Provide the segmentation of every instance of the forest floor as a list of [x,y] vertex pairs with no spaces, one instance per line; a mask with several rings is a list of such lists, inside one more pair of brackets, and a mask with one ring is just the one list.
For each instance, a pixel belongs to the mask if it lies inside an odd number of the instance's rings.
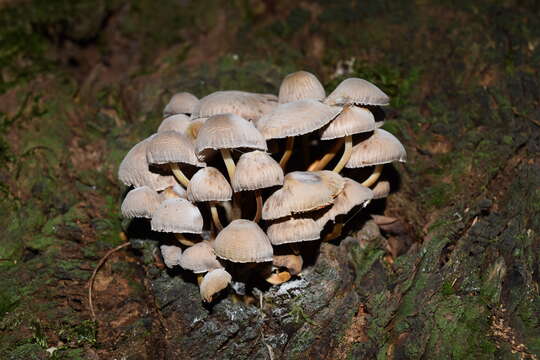
[[[537,359],[540,355],[540,76],[540,5],[539,1],[343,1],[159,1],[117,1],[9,0],[0,2],[0,284],[0,359],[116,359],[225,358],[259,358],[273,347],[275,358],[373,359]],[[397,219],[398,226],[383,229],[384,239],[367,244],[356,241],[323,246],[324,258],[310,277],[316,279],[339,275],[344,283],[327,293],[328,303],[301,297],[285,305],[294,320],[285,324],[271,317],[272,303],[261,314],[254,305],[235,305],[225,300],[208,315],[208,323],[227,323],[229,333],[214,344],[205,325],[190,323],[177,307],[168,309],[166,281],[172,281],[144,243],[135,241],[130,249],[113,254],[98,274],[95,285],[97,321],[93,321],[88,307],[87,282],[101,255],[126,241],[127,224],[118,213],[125,189],[116,178],[117,166],[132,145],[156,131],[164,104],[177,91],[190,91],[199,97],[221,88],[276,93],[283,76],[301,68],[317,74],[329,91],[344,78],[355,76],[371,80],[392,97],[384,126],[404,142],[409,162],[385,174],[400,181],[384,206],[384,214]],[[234,323],[219,316],[234,307],[256,317]],[[197,299],[181,299],[192,311],[206,312]],[[197,288],[190,282],[176,284],[190,294]],[[281,325],[287,340],[280,343]]]

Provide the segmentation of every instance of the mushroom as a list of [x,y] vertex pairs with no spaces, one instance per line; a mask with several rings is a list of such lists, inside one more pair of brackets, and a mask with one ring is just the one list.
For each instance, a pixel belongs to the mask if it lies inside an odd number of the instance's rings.
[[234,177],[235,165],[231,155],[230,149],[239,148],[246,148],[262,150],[267,150],[267,146],[263,136],[259,132],[252,123],[237,115],[231,114],[222,114],[210,117],[200,128],[196,141],[196,153],[200,156],[204,157],[203,152],[208,149],[220,150],[222,156],[228,171],[230,180]]
[[322,231],[322,227],[314,220],[310,218],[292,218],[275,223],[269,226],[267,230],[268,237],[273,246],[296,243],[300,242],[318,240],[320,237],[320,232]]
[[161,123],[157,130],[157,133],[173,130],[180,133],[185,133],[191,124],[189,116],[182,114],[177,114],[165,118]]
[[361,184],[365,186],[371,186],[377,181],[381,173],[384,164],[396,161],[406,162],[406,152],[404,147],[394,135],[382,129],[376,129],[371,136],[353,147],[351,156],[345,167],[350,168],[357,168],[369,166],[376,166],[371,176]]
[[246,191],[255,191],[256,202],[257,204],[256,214],[253,221],[258,223],[261,217],[262,205],[262,197],[259,189],[261,189],[283,184],[284,178],[284,174],[282,169],[279,165],[271,156],[264,152],[260,151],[253,151],[244,154],[239,158],[232,181],[232,186],[235,192]]
[[237,263],[252,263],[271,262],[273,258],[273,250],[270,241],[265,233],[256,223],[249,220],[239,219],[233,221],[218,234],[214,242],[214,251],[218,257]]
[[161,203],[162,202],[168,199],[181,198],[187,199],[187,193],[185,189],[180,185],[176,184],[172,186],[165,189],[159,194]]
[[[340,113],[324,130],[321,135],[321,140],[330,140],[338,138],[344,138],[345,148],[342,156],[338,163],[332,170],[339,173],[348,161],[351,155],[352,149],[352,135],[372,131],[376,128],[375,120],[373,114],[367,109],[358,107],[354,105],[346,105]],[[331,151],[316,163],[314,167],[311,167],[307,170],[318,170],[323,169],[330,160],[335,156],[337,149],[333,148],[336,150]]]
[[199,209],[186,199],[180,198],[164,200],[158,209],[153,214],[151,222],[151,228],[153,231],[175,233],[175,234],[180,242],[187,246],[192,246],[194,243],[184,238],[181,234],[187,233],[196,234],[201,234],[203,226],[203,219]]
[[153,135],[135,145],[126,155],[119,166],[118,173],[118,177],[125,185],[137,187],[147,186],[155,191],[159,191],[176,184],[176,182],[173,176],[165,175],[161,175],[150,171],[146,157],[146,153],[149,143],[155,135]]
[[165,264],[168,268],[172,268],[175,266],[180,265],[180,260],[182,255],[182,251],[180,247],[176,246],[165,245],[161,245],[160,248],[163,259]]
[[190,93],[184,92],[174,94],[169,102],[165,107],[163,113],[164,117],[180,114],[190,115],[193,111],[199,101],[197,97]]
[[193,202],[208,202],[210,208],[213,221],[219,231],[223,230],[223,227],[220,221],[216,206],[216,202],[230,201],[232,197],[232,189],[228,182],[218,169],[211,167],[201,168],[196,174],[195,172],[187,188],[187,195],[189,200]]
[[189,185],[189,180],[181,170],[178,164],[188,164],[200,167],[207,166],[203,163],[199,162],[195,155],[193,142],[185,136],[175,131],[166,131],[157,134],[152,138],[147,148],[147,160],[149,164],[168,164],[175,177],[185,187]]
[[289,255],[274,255],[273,260],[273,265],[278,268],[282,267],[287,268],[288,272],[292,275],[297,275],[301,272],[303,265],[303,258],[299,255],[287,254]]
[[153,213],[160,205],[160,197],[157,192],[146,186],[142,186],[129,191],[124,200],[121,206],[121,212],[124,217],[129,219],[138,217],[151,219]]
[[277,98],[275,95],[244,92],[245,91],[228,90],[230,91],[218,91],[203,97],[195,108],[192,115],[192,119],[203,118],[207,118],[216,115],[231,113],[248,120],[257,121],[263,115],[271,111],[277,104]]
[[223,269],[215,269],[207,273],[200,284],[200,293],[203,300],[209,303],[212,302],[212,298],[215,294],[224,289],[228,286],[232,279],[231,275]]
[[290,216],[296,213],[300,213],[320,209],[333,203],[335,197],[343,190],[344,184],[344,180],[340,175],[330,171],[305,172],[296,171],[287,174],[284,178],[284,186],[272,194],[264,203],[262,213],[262,218],[266,220],[271,220]]
[[[190,247],[184,251],[179,261],[179,265],[183,268],[191,271],[196,274],[200,274],[224,267],[218,262],[213,249],[209,242],[205,241],[202,241]],[[199,283],[202,279],[202,277],[198,277]]]
[[375,105],[382,106],[389,105],[389,98],[385,93],[372,83],[366,80],[358,78],[349,78],[342,81],[324,101],[325,104],[332,105],[359,104],[366,105]]
[[279,162],[281,167],[285,168],[287,162],[292,154],[294,142],[294,137],[312,132],[319,129],[330,122],[338,115],[340,110],[326,105],[314,100],[300,100],[298,101],[281,104],[272,112],[262,117],[257,125],[266,140],[274,139],[287,138],[286,149]]
[[297,71],[286,76],[280,85],[278,99],[279,103],[285,103],[308,99],[322,101],[326,95],[324,88],[320,82],[314,74],[304,71]]

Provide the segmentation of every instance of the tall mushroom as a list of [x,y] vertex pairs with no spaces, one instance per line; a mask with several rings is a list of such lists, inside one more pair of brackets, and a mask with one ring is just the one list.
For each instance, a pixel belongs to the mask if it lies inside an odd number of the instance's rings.
[[297,71],[286,76],[281,83],[279,90],[278,99],[279,103],[285,103],[308,99],[322,101],[326,95],[324,88],[315,75],[306,71]]
[[161,202],[159,194],[155,191],[146,186],[142,186],[134,189],[128,192],[121,206],[121,212],[124,217],[129,219],[138,217],[151,219],[154,211],[159,207]]
[[[162,202],[160,206],[153,214],[151,222],[151,229],[154,231],[178,234],[190,233],[191,234],[202,234],[203,224],[203,219],[199,209],[186,199],[180,198],[175,199],[169,199]],[[194,243],[181,236],[177,236],[178,240],[186,246],[192,246]]]
[[381,90],[377,86],[366,80],[358,78],[349,78],[342,81],[328,96],[323,102],[329,105],[343,105],[350,104],[369,105],[384,106],[389,105],[390,100],[388,96]]
[[172,116],[178,114],[192,115],[191,114],[199,101],[197,97],[190,93],[184,92],[174,94],[169,102],[165,107],[163,113],[164,117]]

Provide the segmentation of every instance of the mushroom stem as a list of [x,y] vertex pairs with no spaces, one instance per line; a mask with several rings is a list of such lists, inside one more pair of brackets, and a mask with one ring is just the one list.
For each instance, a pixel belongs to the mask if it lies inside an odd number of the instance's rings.
[[368,187],[372,185],[377,181],[380,176],[381,175],[384,164],[378,164],[380,165],[376,165],[373,172],[365,181],[360,184],[367,187]]
[[195,245],[195,242],[192,241],[187,239],[184,235],[179,233],[175,233],[175,236],[177,239],[181,244],[189,247]]
[[294,255],[298,255],[300,254],[300,250],[297,244],[295,243],[290,243],[289,246],[292,251]]
[[260,190],[255,190],[255,195],[257,207],[255,216],[253,222],[257,223],[260,221],[262,212],[262,196]]
[[334,172],[339,173],[350,159],[352,152],[352,135],[349,135],[345,137],[345,145],[343,154],[340,160],[333,170]]
[[230,181],[232,181],[235,171],[236,166],[232,157],[229,149],[220,149],[221,154],[222,156],[229,175]]
[[215,204],[213,203],[210,204],[210,209],[213,221],[218,231],[221,231],[223,229],[223,225],[221,223],[217,209]]
[[343,227],[343,224],[341,223],[335,223],[333,228],[332,232],[328,234],[324,237],[323,241],[327,242],[335,239],[341,235]]
[[288,161],[291,156],[293,151],[294,141],[294,137],[287,137],[286,149],[279,162],[280,165],[282,169],[285,169],[285,167]]
[[186,189],[189,183],[189,180],[183,173],[180,169],[177,163],[170,163],[170,168],[172,172],[178,181],[179,181]]
[[199,286],[200,286],[204,278],[203,274],[197,274],[197,281]]
[[321,159],[317,160],[310,165],[307,171],[315,171],[324,169],[324,168],[335,156],[339,150],[342,146],[344,139],[342,139],[344,138],[338,139],[328,153],[324,155]]
[[233,220],[233,210],[231,205],[231,201],[223,201],[225,202],[221,202],[220,205],[224,210],[226,214],[227,219],[229,222]]

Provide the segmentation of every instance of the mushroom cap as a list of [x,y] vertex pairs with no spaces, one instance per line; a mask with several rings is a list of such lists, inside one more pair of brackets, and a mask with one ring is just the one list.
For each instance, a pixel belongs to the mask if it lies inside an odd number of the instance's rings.
[[132,218],[139,217],[151,219],[154,211],[160,206],[161,200],[159,194],[155,191],[146,186],[142,186],[129,191],[124,200],[121,206],[121,213],[126,218]]
[[195,154],[193,141],[188,138],[184,135],[175,131],[167,131],[158,133],[151,139],[146,152],[148,163],[153,164],[182,163],[201,167],[206,165],[199,161]]
[[230,261],[240,263],[257,262],[265,262],[272,261],[273,251],[270,241],[264,231],[254,222],[249,220],[239,219],[233,221],[218,234],[214,242],[214,249],[217,256]]
[[194,174],[189,183],[187,189],[187,195],[189,200],[193,202],[214,201],[227,201],[232,199],[232,188],[226,179],[219,170],[213,167],[207,167],[201,169]]
[[157,133],[174,130],[175,131],[184,134],[190,125],[191,122],[189,117],[184,114],[176,114],[163,119],[160,125],[157,130]]
[[389,181],[383,180],[384,181],[379,181],[376,185],[372,190],[373,194],[373,199],[380,199],[385,198],[389,195],[391,188],[390,190],[390,185]]
[[167,175],[161,175],[150,171],[146,157],[146,153],[149,142],[156,135],[153,135],[135,145],[126,155],[119,166],[118,173],[118,177],[125,185],[137,187],[147,186],[156,191],[162,190],[177,183],[173,176]]
[[322,226],[318,225],[313,219],[307,218],[303,218],[301,219],[290,219],[273,224],[268,227],[267,233],[272,245],[280,245],[289,243],[293,243],[316,240],[320,238],[320,233],[322,230]]
[[300,100],[309,99],[320,101],[322,101],[326,96],[325,90],[321,83],[314,74],[304,71],[297,71],[286,76],[280,85],[278,99],[280,103],[286,103]]
[[335,199],[332,207],[321,216],[316,222],[322,227],[329,221],[334,221],[336,216],[348,213],[353,208],[358,205],[362,205],[365,207],[372,200],[373,196],[372,190],[349,178],[345,178],[345,185],[343,190]]
[[211,302],[213,295],[226,288],[231,281],[232,277],[228,272],[220,268],[221,269],[216,269],[209,272],[205,275],[200,285],[200,293],[202,298],[207,302]]
[[235,192],[248,190],[248,191],[271,187],[278,185],[282,185],[284,180],[284,174],[281,167],[270,155],[265,152],[259,151],[252,151],[241,155],[236,165],[236,169],[232,181],[232,185]]
[[272,194],[266,201],[263,206],[262,213],[262,218],[266,220],[276,219],[292,215],[292,214],[306,212],[322,208],[333,203],[334,199],[344,188],[344,180],[340,175],[334,172],[324,170],[312,172],[308,171],[304,172],[298,171],[292,172],[285,175],[284,180],[283,187]]
[[180,185],[179,184],[175,184],[174,186],[169,187],[165,189],[159,194],[160,196],[160,202],[162,202],[168,199],[181,198],[187,199],[187,193],[185,189]]
[[277,96],[270,94],[264,94],[252,93],[241,91],[229,90],[227,91],[218,91],[203,97],[195,108],[192,114],[192,119],[230,113],[235,114],[245,119],[252,120],[257,120],[263,115],[271,111],[277,104]]
[[327,124],[339,114],[340,109],[331,107],[315,100],[300,100],[298,101],[281,104],[272,112],[262,117],[256,125],[266,140],[273,139],[297,136],[309,133],[317,130]]
[[328,105],[358,104],[367,105],[375,105],[382,106],[389,105],[390,98],[381,90],[377,86],[366,80],[358,78],[349,78],[342,81],[324,101]]
[[367,139],[353,146],[351,156],[345,167],[350,168],[357,168],[375,165],[390,163],[395,161],[406,162],[406,151],[404,147],[396,137],[387,131],[382,129],[376,129],[373,134]]
[[273,265],[277,267],[283,267],[287,268],[291,275],[297,275],[301,272],[303,264],[303,260],[301,256],[297,255],[290,254],[288,255],[274,255],[273,260]]
[[253,124],[237,115],[231,114],[220,114],[208,118],[200,128],[198,134],[196,141],[196,151],[199,156],[206,149],[212,149],[216,150],[226,148],[230,149],[235,148],[249,148],[261,150],[267,150],[266,142],[264,138]]
[[352,105],[346,105],[339,115],[332,121],[325,128],[321,135],[321,140],[327,140],[344,137],[350,135],[372,131],[377,127],[375,121],[373,114],[368,109],[359,107]]
[[153,214],[151,222],[151,229],[154,231],[176,233],[188,233],[201,234],[203,226],[203,219],[199,209],[186,199],[180,198],[175,199],[170,199],[163,201],[158,209]]
[[198,103],[199,99],[191,93],[184,92],[174,94],[169,102],[165,107],[163,113],[164,117],[165,117],[177,114],[191,114]]
[[182,251],[180,247],[177,246],[161,245],[160,248],[162,256],[166,266],[169,268],[172,268],[180,264],[180,260],[182,255]]
[[218,262],[211,244],[206,241],[202,241],[186,249],[181,256],[179,264],[183,269],[189,270],[197,274],[224,267]]

